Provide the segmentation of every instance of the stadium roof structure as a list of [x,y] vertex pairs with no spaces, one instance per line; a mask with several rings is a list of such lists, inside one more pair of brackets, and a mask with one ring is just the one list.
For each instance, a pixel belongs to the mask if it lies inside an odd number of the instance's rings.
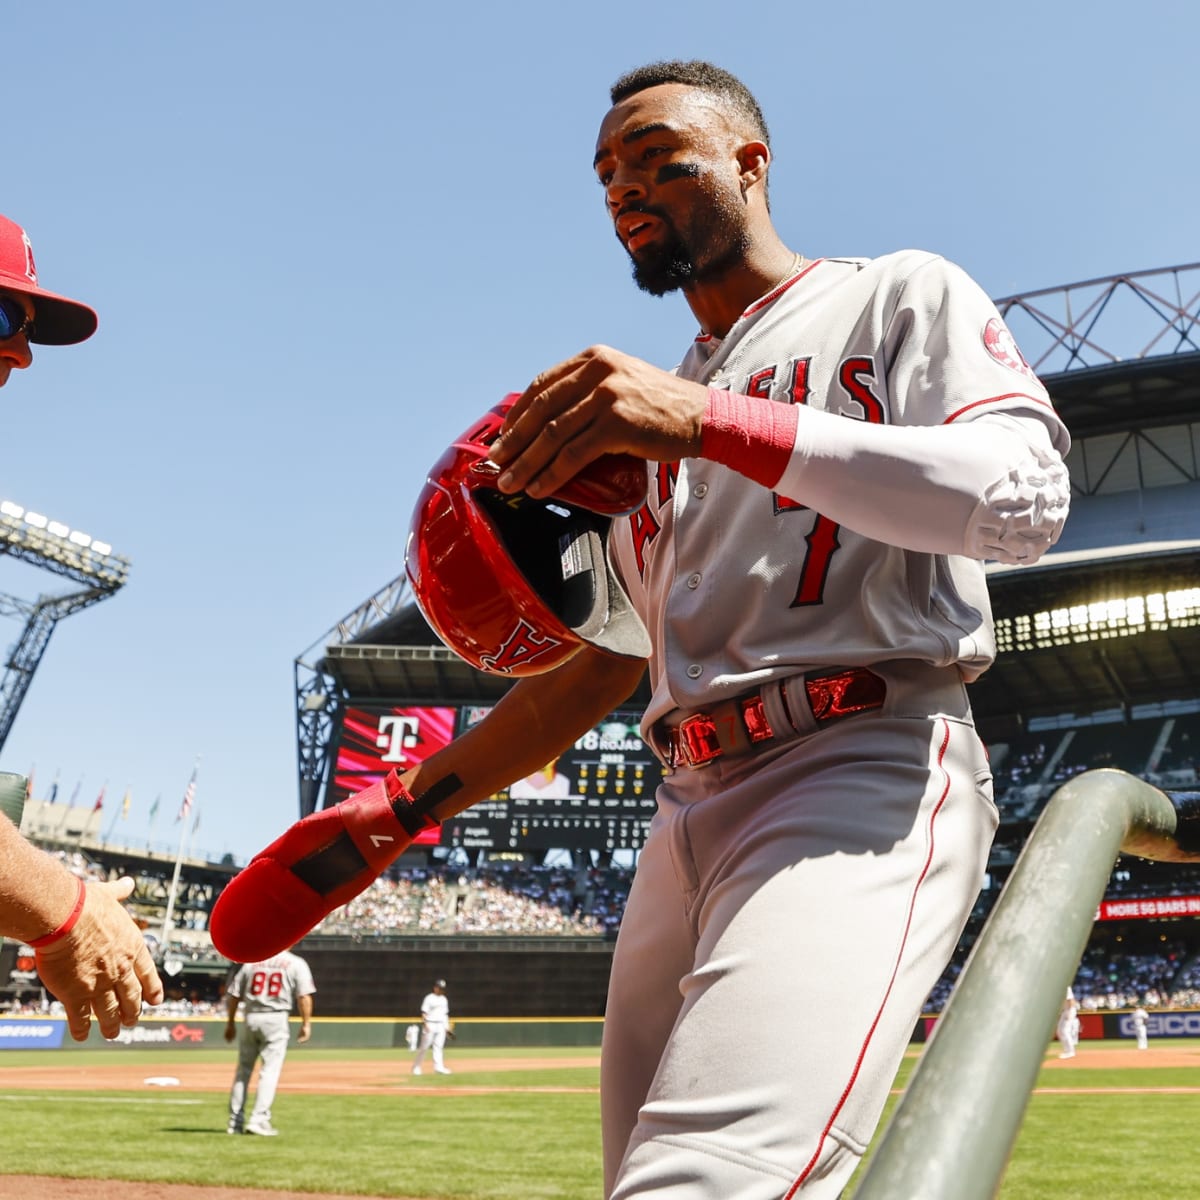
[[[997,662],[972,688],[973,704],[985,737],[1040,715],[1136,709],[1200,695],[1200,325],[1200,262],[1161,269],[1123,274],[1002,298],[996,302],[1027,359],[1043,379],[1077,443],[1090,451],[1080,484],[1073,473],[1074,509],[1063,544],[1034,568],[989,569],[999,648]],[[399,576],[354,610],[295,660],[301,816],[319,809],[345,703],[495,702],[511,683],[472,669],[439,642],[414,602],[405,577]],[[1136,476],[1123,492],[1114,490],[1113,477],[1133,470]],[[1180,435],[1190,439],[1190,455],[1176,453]]]
[[0,748],[4,745],[58,621],[114,595],[127,582],[130,565],[128,558],[114,553],[110,545],[6,499],[0,502],[0,555],[19,560],[80,585],[74,590],[59,594],[40,594],[35,601],[0,592],[0,615],[25,617],[24,629],[7,656],[0,684]]

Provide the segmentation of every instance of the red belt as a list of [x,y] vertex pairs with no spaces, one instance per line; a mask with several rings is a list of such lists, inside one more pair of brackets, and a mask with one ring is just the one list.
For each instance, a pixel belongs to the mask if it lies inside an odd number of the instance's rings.
[[[773,728],[766,714],[762,690],[715,704],[678,720],[664,718],[655,725],[656,741],[670,767],[700,768],[720,757],[741,754],[779,738],[796,736],[804,732],[794,726],[778,731]],[[814,720],[820,726],[863,712],[879,709],[884,703],[886,688],[885,680],[866,668],[852,668],[834,673],[802,678],[803,689]],[[793,679],[778,683],[785,712],[788,704],[787,688],[802,681]]]

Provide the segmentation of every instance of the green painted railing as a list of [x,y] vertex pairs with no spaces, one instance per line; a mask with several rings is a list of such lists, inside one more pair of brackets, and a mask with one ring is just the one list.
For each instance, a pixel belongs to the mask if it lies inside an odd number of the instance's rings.
[[1054,792],[1030,836],[952,994],[951,999],[853,1195],[853,1200],[988,1200],[997,1193],[1066,990],[1074,978],[1115,861],[1120,852],[1164,862],[1200,862],[1200,792],[1164,792],[1124,772],[1108,769],[1084,772]]

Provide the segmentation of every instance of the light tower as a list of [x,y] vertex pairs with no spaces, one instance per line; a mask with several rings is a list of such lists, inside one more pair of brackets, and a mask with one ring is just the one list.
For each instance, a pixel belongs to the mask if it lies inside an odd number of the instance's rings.
[[25,628],[6,659],[0,687],[0,745],[2,749],[57,622],[114,594],[128,580],[129,560],[113,553],[111,546],[77,530],[6,500],[0,503],[0,552],[83,585],[81,589],[58,595],[42,594],[32,601],[0,592],[0,615],[25,617]]

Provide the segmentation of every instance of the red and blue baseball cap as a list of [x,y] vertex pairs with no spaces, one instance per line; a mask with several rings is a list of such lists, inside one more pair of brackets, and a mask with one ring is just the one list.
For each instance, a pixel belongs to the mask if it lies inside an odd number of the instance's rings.
[[96,313],[87,305],[51,292],[39,286],[30,239],[23,228],[0,214],[0,290],[18,293],[30,297],[34,307],[34,323],[29,336],[30,343],[51,345],[68,345],[84,341],[95,332],[98,321]]

